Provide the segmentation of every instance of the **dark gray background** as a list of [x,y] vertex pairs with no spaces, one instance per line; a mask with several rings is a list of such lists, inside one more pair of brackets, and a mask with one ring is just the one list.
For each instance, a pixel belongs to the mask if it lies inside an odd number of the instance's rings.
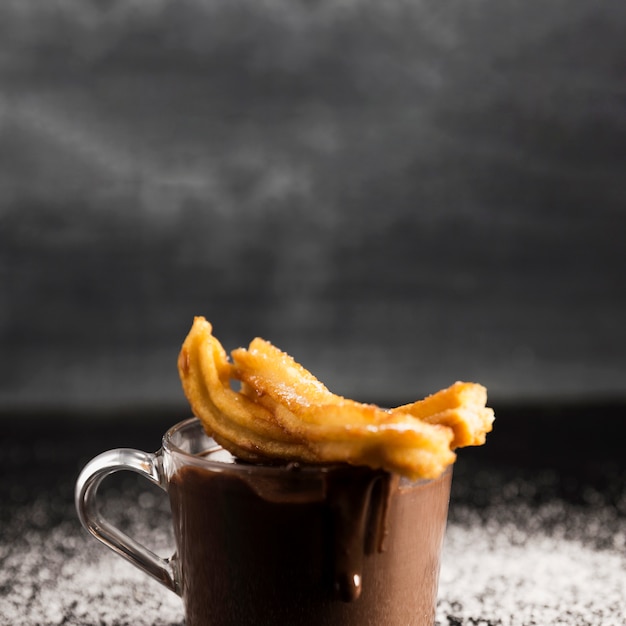
[[484,382],[494,399],[510,401],[626,397],[626,293],[624,239],[626,224],[626,3],[621,0],[536,0],[158,1],[18,0],[0,3],[0,407],[51,407],[110,408],[122,405],[182,405],[175,356],[195,314],[205,315],[228,350],[260,334],[291,353],[337,392],[380,402],[411,399],[462,378]]

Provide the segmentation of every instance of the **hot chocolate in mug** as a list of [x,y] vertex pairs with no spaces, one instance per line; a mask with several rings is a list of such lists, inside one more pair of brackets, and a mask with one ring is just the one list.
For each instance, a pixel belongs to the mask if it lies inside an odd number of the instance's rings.
[[[441,555],[447,516],[452,474],[451,467],[438,479],[413,482],[380,470],[346,465],[311,466],[303,464],[255,465],[239,462],[207,436],[199,420],[192,418],[173,426],[164,436],[161,449],[154,454],[131,449],[110,450],[89,461],[77,480],[75,499],[80,521],[96,538],[183,598],[187,626],[289,626],[433,626]],[[99,485],[106,476],[123,469],[138,472],[169,493],[177,552],[168,559],[161,558],[103,518],[97,506]]]

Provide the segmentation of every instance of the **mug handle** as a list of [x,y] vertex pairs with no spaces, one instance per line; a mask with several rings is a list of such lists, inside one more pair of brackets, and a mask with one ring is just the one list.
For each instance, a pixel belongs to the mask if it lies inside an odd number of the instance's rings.
[[162,469],[162,452],[150,453],[128,448],[121,448],[104,452],[90,461],[81,472],[77,480],[75,492],[75,504],[79,519],[84,528],[105,545],[178,595],[181,595],[180,583],[175,566],[176,555],[166,559],[162,558],[121,531],[101,516],[96,502],[98,489],[103,479],[113,473],[126,470],[134,471],[145,477],[154,484],[167,491],[167,486]]

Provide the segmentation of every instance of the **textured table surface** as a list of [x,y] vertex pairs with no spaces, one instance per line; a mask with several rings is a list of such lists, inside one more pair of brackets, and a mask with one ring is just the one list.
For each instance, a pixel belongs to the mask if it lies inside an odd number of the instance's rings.
[[[494,625],[566,625],[622,626],[626,612],[626,469],[618,451],[619,422],[624,415],[623,407],[571,407],[554,411],[523,409],[499,411],[498,426],[487,448],[461,451],[456,470],[441,574],[437,626]],[[81,465],[98,452],[112,447],[130,446],[153,450],[159,447],[159,436],[176,417],[160,414],[148,420],[127,414],[111,420],[102,416],[91,422],[62,420],[55,415],[4,419],[5,429],[0,445],[2,477],[0,507],[0,624],[34,626],[53,624],[110,625],[183,625],[182,601],[88,536],[76,520],[72,500],[73,484]],[[105,514],[163,555],[170,554],[172,543],[166,499],[158,490],[126,473],[104,485]],[[593,417],[602,435],[586,427],[588,417]]]

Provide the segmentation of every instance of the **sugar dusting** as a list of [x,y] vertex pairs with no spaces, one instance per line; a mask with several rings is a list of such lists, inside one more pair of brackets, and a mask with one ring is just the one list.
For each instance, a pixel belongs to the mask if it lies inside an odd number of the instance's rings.
[[[598,497],[594,505],[576,505],[558,499],[532,504],[522,497],[478,507],[464,503],[453,505],[445,543],[436,621],[437,626],[552,626],[623,626],[626,609],[626,500],[607,502]],[[91,538],[79,526],[70,503],[60,504],[54,497],[40,497],[33,502],[24,503],[3,514],[0,547],[0,625],[81,625],[85,624],[183,626],[182,600]],[[145,543],[164,556],[173,550],[167,507],[151,492],[111,494],[106,511],[130,534]]]
[[480,511],[470,508],[458,509],[447,533],[440,579],[440,591],[436,625],[441,626],[479,625],[484,626],[574,625],[579,626],[623,626],[626,617],[626,518],[616,507],[607,505],[592,509],[579,507],[559,501],[553,501],[541,506],[532,507],[522,503],[493,506]]
[[[182,600],[97,542],[80,527],[70,505],[61,514],[62,519],[50,527],[55,516],[50,514],[51,502],[41,498],[34,503],[18,509],[3,530],[0,548],[0,625],[46,626],[51,625],[89,625],[96,624],[120,626],[150,624],[157,626],[183,626]],[[148,513],[145,507],[154,504],[153,493],[145,493],[115,497],[107,508],[124,529],[159,554],[171,554],[171,538],[167,530],[168,519],[161,508],[154,508]]]

